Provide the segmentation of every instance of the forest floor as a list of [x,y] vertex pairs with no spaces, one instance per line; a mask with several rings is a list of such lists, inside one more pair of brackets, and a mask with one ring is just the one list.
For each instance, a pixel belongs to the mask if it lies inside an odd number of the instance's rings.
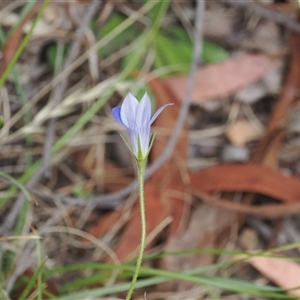
[[138,99],[147,91],[155,109],[172,102],[155,121],[152,128],[156,135],[149,159],[145,190],[147,229],[146,253],[133,299],[187,299],[192,300],[298,299],[300,294],[300,267],[297,262],[300,257],[300,37],[299,8],[294,1],[143,1],[48,1],[0,1],[0,177],[0,299],[20,300],[25,299],[124,299],[132,276],[140,242],[140,221],[135,162],[120,135],[128,137],[126,130],[115,121],[110,110],[120,104],[129,91]]

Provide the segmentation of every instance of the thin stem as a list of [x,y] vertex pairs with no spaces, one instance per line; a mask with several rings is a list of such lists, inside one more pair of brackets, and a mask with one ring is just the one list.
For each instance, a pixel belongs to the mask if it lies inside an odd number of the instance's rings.
[[139,253],[137,261],[136,266],[135,272],[128,292],[126,298],[126,300],[130,300],[139,274],[139,272],[142,262],[143,255],[145,247],[146,237],[146,217],[145,210],[144,189],[144,176],[146,163],[146,159],[137,162],[138,167],[138,171],[139,193],[140,210],[141,218],[141,239]]

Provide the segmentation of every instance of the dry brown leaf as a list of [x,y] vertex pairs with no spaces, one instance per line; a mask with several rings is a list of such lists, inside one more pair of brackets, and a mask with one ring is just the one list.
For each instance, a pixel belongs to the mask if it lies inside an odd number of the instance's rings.
[[[261,273],[269,279],[280,287],[287,289],[292,289],[300,286],[300,265],[293,261],[281,258],[265,257],[253,257],[247,261]],[[300,296],[300,288],[288,292],[292,295]]]
[[243,250],[248,251],[253,251],[257,250],[259,240],[257,231],[251,228],[245,228],[241,233],[238,238],[239,244],[242,248]]
[[[90,228],[89,227],[88,233],[96,237],[100,237],[109,231],[117,221],[121,218],[123,211],[119,210],[115,210],[109,214],[104,215],[103,217],[99,218],[99,221]],[[90,241],[83,239],[84,242],[89,243]]]
[[256,127],[247,120],[245,119],[240,119],[235,122],[226,129],[225,134],[231,143],[235,145],[240,147],[245,146],[246,143],[257,139],[261,137],[263,133],[260,129]]
[[[75,160],[77,165],[84,174],[88,175],[94,186],[112,192],[119,190],[125,187],[132,182],[133,178],[125,173],[123,169],[119,168],[115,163],[108,159],[105,159],[104,162],[99,165],[97,155],[97,146],[93,146],[87,151],[77,151],[74,155],[76,159]],[[99,173],[99,169],[102,171],[97,175],[97,170]]]
[[[157,188],[160,192],[160,200],[166,205],[170,206],[171,216],[173,221],[170,225],[170,234],[181,232],[185,230],[188,221],[188,217],[190,208],[189,203],[191,203],[191,195],[189,185],[189,178],[186,161],[187,157],[187,136],[186,129],[183,128],[180,136],[177,141],[172,157],[160,167],[160,168],[153,176],[151,180],[156,183]],[[154,124],[156,127],[164,129],[169,134],[166,136],[162,136],[158,133],[151,152],[151,161],[156,160],[164,150],[167,144],[170,134],[176,123],[180,109],[178,98],[174,94],[162,80],[155,79],[149,82],[149,85],[156,98],[158,108],[159,107],[167,103],[174,103],[174,105],[169,107],[164,113],[163,117],[157,118]]]
[[[193,103],[197,104],[207,100],[228,96],[243,87],[258,80],[267,72],[274,62],[274,58],[263,54],[246,54],[232,58],[224,62],[209,65],[199,68],[196,77],[194,88],[191,99]],[[178,99],[182,100],[184,96],[187,79],[186,74],[181,76],[176,76],[165,79],[164,81],[174,93]]]

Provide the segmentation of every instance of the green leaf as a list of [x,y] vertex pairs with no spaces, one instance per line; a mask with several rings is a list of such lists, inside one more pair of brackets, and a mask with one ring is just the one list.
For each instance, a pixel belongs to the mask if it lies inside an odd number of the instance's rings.
[[[161,30],[157,35],[155,40],[156,42],[156,55],[154,64],[155,68],[159,68],[172,65],[182,65],[178,73],[187,73],[189,69],[192,56],[193,43],[190,37],[187,32],[181,26],[176,26],[162,32]],[[203,41],[203,48],[202,59],[204,63],[215,63],[223,61],[229,58],[229,55],[225,49],[211,42]]]
[[221,62],[228,59],[230,57],[227,51],[223,48],[215,44],[205,41],[203,43],[203,51],[202,56],[203,62],[208,63],[214,63]]
[[[102,58],[104,58],[110,55],[125,46],[131,42],[133,37],[138,37],[141,33],[141,28],[139,28],[137,24],[134,24],[127,28],[119,35],[105,47],[101,48],[98,52],[99,56]],[[118,13],[114,13],[109,20],[101,29],[96,36],[97,36],[97,40],[99,40],[110,33],[113,30],[126,20],[126,17]]]
[[[50,66],[53,72],[55,71],[55,66],[58,53],[58,44],[56,43],[54,43],[47,46],[46,49],[45,53],[47,62]],[[65,57],[66,58],[70,48],[70,45],[66,45],[63,50],[63,61],[65,61]]]
[[154,67],[158,68],[170,65],[179,64],[183,65],[182,69],[182,73],[188,72],[189,66],[191,61],[192,51],[192,47],[185,43],[175,39],[172,39],[161,33],[158,33],[156,37],[156,57],[154,63]]
[[174,26],[169,29],[168,34],[171,37],[175,40],[179,41],[182,43],[183,43],[192,48],[193,46],[192,40],[191,39],[186,30],[180,26]]

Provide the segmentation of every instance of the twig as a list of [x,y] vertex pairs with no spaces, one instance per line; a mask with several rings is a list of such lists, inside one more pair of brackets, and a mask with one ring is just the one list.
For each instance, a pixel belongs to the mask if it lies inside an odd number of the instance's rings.
[[[65,196],[63,196],[49,192],[40,191],[36,189],[32,188],[30,191],[40,198],[47,202],[47,201],[51,201],[52,204],[54,198],[60,200],[63,204],[68,205],[75,205],[86,206],[91,204],[94,208],[95,205],[91,199],[84,199]],[[121,199],[115,199],[111,201],[108,201],[105,199],[101,201],[97,201],[97,206],[98,208],[107,209],[116,209],[121,203]]]
[[[94,0],[89,6],[87,11],[80,25],[80,26],[75,34],[75,40],[72,46],[63,68],[64,69],[68,68],[78,56],[80,52],[81,41],[89,24],[90,21],[99,7],[102,2],[98,0]],[[50,119],[47,130],[46,139],[44,147],[42,167],[45,167],[44,172],[49,173],[50,162],[51,158],[51,149],[54,142],[55,136],[55,131],[56,117]],[[68,81],[69,75],[65,76],[61,83],[56,86],[54,93],[53,108],[54,108],[62,101],[63,95],[66,91],[68,86]]]
[[299,23],[294,22],[290,17],[285,14],[270,8],[255,3],[248,0],[240,0],[236,1],[230,0],[219,0],[219,2],[225,3],[232,6],[245,8],[248,9],[252,11],[257,15],[282,25],[290,30],[295,32],[300,33],[300,27]]

